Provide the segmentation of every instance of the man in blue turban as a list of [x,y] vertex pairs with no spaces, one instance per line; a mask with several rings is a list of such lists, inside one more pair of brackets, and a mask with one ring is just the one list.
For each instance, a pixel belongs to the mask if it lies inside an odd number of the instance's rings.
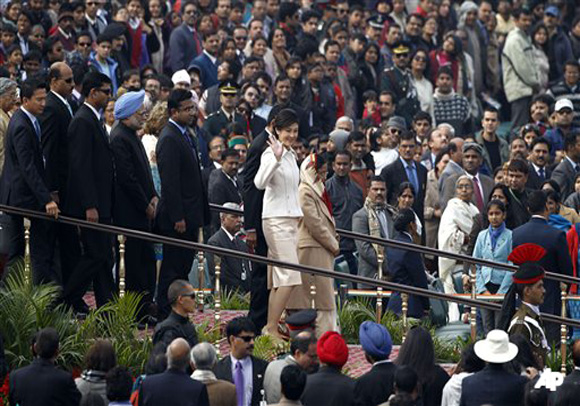
[[392,348],[392,340],[388,331],[383,325],[370,321],[365,321],[360,325],[359,332],[359,340],[365,354],[367,361],[372,364],[371,370],[362,376],[356,381],[354,394],[355,398],[355,404],[360,405],[375,405],[387,402],[390,396],[393,392],[394,376],[396,367],[389,359]]
[[[151,225],[155,215],[158,199],[154,186],[149,162],[144,148],[138,135],[146,120],[146,109],[144,105],[145,91],[129,92],[122,95],[115,103],[114,116],[118,123],[111,132],[111,146],[115,161],[116,175],[114,215],[115,224],[119,226],[143,231],[151,232]],[[151,307],[155,285],[155,274],[156,266],[153,245],[149,242],[128,237],[126,241],[125,265],[126,273],[126,290],[144,293],[144,297],[141,317],[147,316]],[[150,318],[149,323],[155,321]]]

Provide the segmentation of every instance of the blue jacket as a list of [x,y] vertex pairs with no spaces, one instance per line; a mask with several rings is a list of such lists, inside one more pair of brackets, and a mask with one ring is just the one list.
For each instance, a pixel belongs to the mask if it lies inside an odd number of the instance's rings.
[[461,393],[460,406],[478,406],[488,404],[492,405],[511,406],[523,406],[525,387],[527,380],[525,377],[507,372],[503,368],[503,364],[488,364],[484,369],[474,374],[463,379]]
[[[490,260],[505,263],[511,263],[506,259],[512,250],[512,231],[506,228],[498,238],[495,249],[492,249],[491,239],[488,227],[479,233],[476,242],[473,253],[474,258]],[[505,294],[511,285],[512,281],[512,273],[508,271],[503,270],[486,266],[476,265],[476,290],[479,295],[487,290],[485,285],[490,282],[501,285],[497,293],[501,294]]]
[[[386,256],[388,264],[388,271],[392,281],[399,284],[427,289],[428,285],[425,269],[420,253],[407,250],[388,247]],[[425,311],[430,309],[429,299],[423,296],[409,295],[409,300],[408,317],[419,318],[423,317]],[[402,312],[402,302],[399,292],[394,292],[388,303],[387,309],[392,311],[399,316]],[[412,239],[407,233],[397,233],[395,240],[410,243],[412,243]]]
[[190,68],[194,66],[199,68],[201,72],[201,78],[202,86],[206,89],[217,84],[218,84],[217,69],[217,59],[215,64],[212,62],[208,55],[203,52],[193,59],[190,64]]
[[108,71],[105,71],[100,63],[96,60],[96,51],[92,51],[89,57],[89,63],[90,67],[98,72],[107,75],[111,79],[112,85],[112,97],[115,97],[118,89],[119,83],[117,75],[118,75],[118,64],[115,60],[111,58],[107,58],[108,67]]

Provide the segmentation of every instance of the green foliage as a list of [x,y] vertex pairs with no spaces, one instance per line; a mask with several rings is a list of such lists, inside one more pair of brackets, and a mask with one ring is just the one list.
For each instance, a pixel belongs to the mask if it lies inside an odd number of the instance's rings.
[[[368,298],[357,297],[357,298],[347,300],[343,303],[339,303],[337,311],[342,334],[348,344],[359,344],[358,337],[359,327],[361,323],[368,320],[372,321],[376,321],[376,311],[372,304],[372,301]],[[435,335],[435,328],[428,319],[408,319],[409,328],[416,325],[423,327],[430,332],[434,342],[434,348],[437,362],[442,363],[455,363],[459,361],[462,349],[472,340],[467,340],[457,337],[455,341],[451,342],[439,340]],[[384,312],[381,319],[381,323],[386,327],[390,334],[394,345],[402,345],[404,332],[402,319],[401,319],[391,312]]]
[[60,338],[60,347],[57,363],[67,369],[82,367],[84,355],[95,340],[102,338],[111,340],[117,354],[118,363],[128,367],[136,375],[142,371],[149,355],[152,345],[151,339],[145,334],[140,334],[137,327],[140,304],[142,295],[128,291],[123,298],[116,297],[103,307],[90,312],[85,320],[77,322],[71,310],[61,304],[57,304],[61,289],[53,284],[35,285],[26,279],[23,264],[19,263],[11,270],[4,287],[0,288],[0,329],[4,338],[7,359],[11,370],[32,362],[32,355],[30,346],[32,338],[37,331],[46,327],[56,328]]
[[287,342],[274,337],[269,335],[262,335],[257,337],[256,336],[254,347],[253,355],[264,360],[269,361],[276,359],[279,355],[284,354],[289,352],[290,348],[290,344]]
[[223,289],[221,292],[221,310],[249,310],[250,298],[250,292],[244,294],[240,292],[236,289]]
[[196,330],[199,342],[205,342],[214,343],[218,341],[222,338],[222,333],[219,326],[215,326],[213,323],[208,320],[196,325]]
[[[561,349],[559,346],[557,348],[555,344],[552,344],[551,349],[548,353],[546,361],[546,367],[551,369],[553,371],[560,371],[562,362]],[[568,345],[566,352],[566,364],[567,374],[574,370],[574,367],[570,345]]]

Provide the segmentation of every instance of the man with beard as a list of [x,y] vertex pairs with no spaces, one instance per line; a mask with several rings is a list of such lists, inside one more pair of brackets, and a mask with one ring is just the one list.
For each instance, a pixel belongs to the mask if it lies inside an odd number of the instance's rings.
[[[150,232],[152,223],[154,219],[158,201],[153,182],[150,165],[144,148],[137,133],[143,126],[146,109],[143,105],[146,91],[142,90],[138,92],[127,92],[118,99],[115,104],[114,115],[119,124],[111,131],[111,148],[115,157],[116,173],[114,216],[116,225],[127,228]],[[125,261],[127,290],[144,294],[141,313],[144,315],[152,304],[155,285],[155,256],[152,244],[148,241],[129,237],[126,241],[126,248]]]
[[551,177],[552,169],[546,164],[548,163],[550,146],[549,142],[543,137],[538,137],[533,140],[531,146],[528,158],[529,162],[529,174],[526,186],[531,189],[536,190],[540,189],[543,182]]

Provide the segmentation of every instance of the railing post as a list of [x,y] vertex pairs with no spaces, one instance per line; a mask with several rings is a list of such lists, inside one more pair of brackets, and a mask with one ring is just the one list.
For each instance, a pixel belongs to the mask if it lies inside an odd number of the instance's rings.
[[316,279],[315,275],[311,275],[310,293],[311,297],[311,309],[316,309],[316,287],[315,283]]
[[402,341],[404,342],[409,329],[408,323],[408,319],[407,315],[408,311],[408,300],[409,298],[407,293],[401,293],[402,305],[402,316],[403,330],[403,334]]
[[[565,324],[561,324],[561,355],[562,359],[561,364],[561,373],[566,375],[567,369],[566,361],[567,357],[567,328]],[[567,287],[565,284],[561,284],[561,315],[564,319],[566,316],[566,311],[567,291]]]
[[126,237],[123,235],[118,235],[117,239],[119,243],[119,297],[124,297],[126,290],[126,274],[125,253],[126,249],[125,245],[126,241]]
[[[377,323],[381,323],[383,310],[383,306],[382,287],[377,286],[377,294],[376,309],[376,313]],[[376,245],[375,248],[377,252],[378,270],[377,274],[378,276],[378,280],[383,280],[383,273],[384,251],[384,247]]]
[[24,225],[24,234],[25,246],[24,259],[25,273],[24,277],[27,284],[31,282],[32,280],[31,256],[30,251],[30,232],[31,224],[30,219],[26,218],[23,219]]
[[[214,328],[218,328],[221,332],[221,259],[218,255],[214,255],[215,271],[214,311]],[[215,345],[217,354],[220,354],[219,347],[219,341],[216,341]]]
[[[204,254],[202,250],[198,250],[198,254],[198,310],[203,313],[204,309],[204,304],[205,298],[204,291],[205,273]],[[204,241],[203,238],[203,228],[200,226],[199,231],[198,240],[201,245]]]
[[[476,292],[476,268],[474,264],[470,264],[470,276],[471,294],[471,298],[475,300],[477,295]],[[471,340],[475,341],[476,337],[476,321],[477,309],[475,306],[471,306],[470,313]]]

